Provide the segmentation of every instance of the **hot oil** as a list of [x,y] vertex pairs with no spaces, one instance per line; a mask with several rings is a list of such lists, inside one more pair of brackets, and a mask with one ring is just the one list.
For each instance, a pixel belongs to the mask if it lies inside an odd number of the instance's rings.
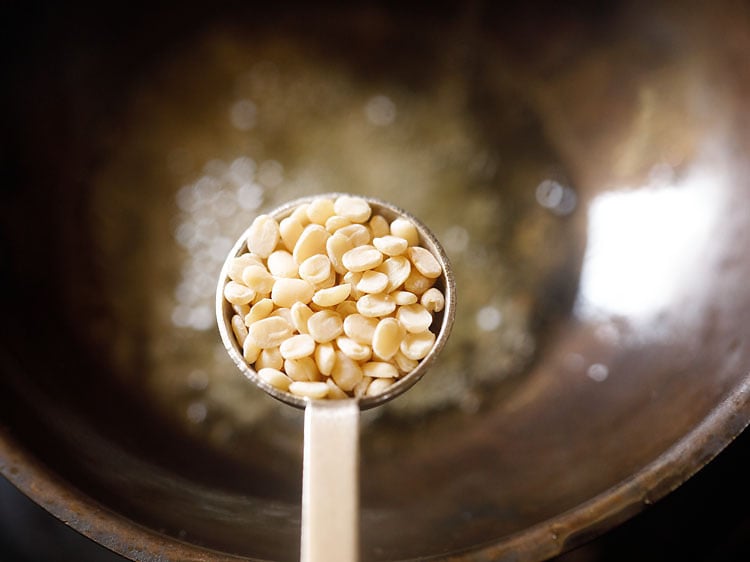
[[91,344],[105,348],[118,376],[185,431],[242,457],[247,454],[229,444],[268,441],[279,455],[299,456],[299,415],[273,401],[236,373],[220,342],[212,313],[217,278],[228,249],[258,213],[298,197],[328,191],[362,193],[390,201],[420,217],[443,242],[457,276],[458,312],[450,341],[428,376],[405,395],[365,419],[426,418],[441,411],[470,416],[501,397],[504,383],[522,375],[535,358],[551,319],[566,312],[573,297],[581,245],[575,235],[576,197],[535,116],[511,87],[499,90],[491,68],[476,60],[470,73],[439,62],[417,81],[403,80],[414,60],[393,61],[402,71],[389,78],[358,69],[344,53],[332,58],[323,46],[277,36],[249,38],[225,28],[205,35],[167,59],[132,92],[132,104],[125,110],[124,131],[100,170],[89,206],[109,330],[106,335],[91,333]]

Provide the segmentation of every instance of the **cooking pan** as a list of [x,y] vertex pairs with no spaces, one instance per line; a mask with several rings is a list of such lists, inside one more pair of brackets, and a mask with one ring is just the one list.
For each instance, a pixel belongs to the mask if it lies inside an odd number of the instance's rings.
[[4,21],[3,168],[0,251],[3,320],[0,350],[0,472],[22,492],[84,535],[133,560],[292,560],[298,557],[303,417],[252,388],[223,353],[210,309],[216,278],[230,244],[258,213],[299,196],[339,190],[387,199],[419,216],[441,239],[457,272],[458,310],[451,340],[430,374],[399,400],[362,417],[361,559],[540,560],[559,554],[617,525],[676,488],[720,452],[750,421],[750,293],[748,289],[749,187],[750,11],[739,1],[685,8],[680,2],[536,3],[510,9],[491,2],[403,6],[366,2],[344,5],[186,4],[111,8],[89,3],[13,5]]

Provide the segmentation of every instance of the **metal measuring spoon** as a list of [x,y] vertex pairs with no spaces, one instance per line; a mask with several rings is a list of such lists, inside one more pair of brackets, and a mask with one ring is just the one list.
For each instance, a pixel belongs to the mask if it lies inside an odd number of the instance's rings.
[[[432,327],[436,327],[436,339],[432,348],[415,369],[401,377],[381,394],[359,398],[314,400],[282,391],[259,378],[255,370],[248,365],[231,327],[232,307],[223,295],[231,260],[245,252],[249,228],[239,238],[229,253],[219,278],[216,300],[216,311],[219,330],[226,350],[242,373],[263,390],[280,401],[305,410],[302,508],[301,557],[302,562],[353,561],[358,558],[358,517],[359,421],[360,411],[383,404],[409,389],[424,375],[447,341],[455,316],[455,284],[454,275],[444,250],[435,236],[419,219],[394,205],[375,198],[356,196],[368,201],[373,214],[380,214],[390,223],[397,218],[405,218],[412,222],[419,233],[420,245],[431,252],[443,270],[435,285],[445,295],[445,306],[441,312],[434,314]],[[267,213],[278,221],[288,216],[301,204],[324,198],[334,199],[346,193],[329,193],[294,200]]]

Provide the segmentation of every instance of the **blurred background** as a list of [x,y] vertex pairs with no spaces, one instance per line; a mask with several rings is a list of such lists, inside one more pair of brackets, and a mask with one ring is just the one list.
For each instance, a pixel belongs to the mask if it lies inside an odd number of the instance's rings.
[[[387,484],[408,473],[420,513],[439,512],[418,503],[445,481],[446,529],[422,533],[451,549],[511,533],[588,499],[641,468],[682,437],[748,372],[741,310],[714,279],[737,283],[744,254],[743,185],[721,166],[747,160],[750,87],[750,11],[743,2],[580,2],[492,3],[355,2],[339,12],[334,4],[180,3],[9,2],[0,25],[3,69],[3,194],[0,272],[17,289],[2,301],[10,317],[22,318],[31,309],[50,315],[36,335],[48,345],[41,355],[34,340],[3,325],[3,339],[37,378],[8,377],[0,391],[0,428],[28,443],[33,454],[90,495],[150,524],[166,535],[243,551],[235,529],[213,519],[213,495],[200,514],[184,509],[185,481],[232,494],[230,508],[254,521],[246,497],[297,501],[299,418],[247,387],[228,363],[215,331],[212,303],[216,273],[232,241],[255,212],[298,195],[334,190],[362,192],[392,200],[423,218],[443,241],[459,275],[461,315],[442,361],[416,389],[365,420],[364,453],[375,476],[364,490],[371,516],[388,527],[379,502],[402,500]],[[745,433],[685,485],[611,532],[558,558],[565,562],[644,560],[749,560],[749,437]],[[122,560],[73,532],[0,480],[0,561]],[[588,209],[599,209],[599,230],[627,230],[597,270],[581,268],[591,244]],[[465,478],[453,478],[451,446],[424,445],[424,429],[463,437]],[[739,242],[704,261],[702,242],[735,237]],[[652,199],[599,197],[598,191],[638,192],[637,185]],[[174,492],[175,505],[152,501],[152,466],[158,491]],[[28,257],[24,246],[45,249],[53,265]],[[457,515],[452,504],[467,497],[473,501]],[[405,437],[395,448],[378,433]],[[561,351],[549,344],[574,334]],[[404,453],[402,465],[393,466],[394,450]],[[507,491],[484,482],[512,482]],[[180,474],[176,484],[158,478]]]

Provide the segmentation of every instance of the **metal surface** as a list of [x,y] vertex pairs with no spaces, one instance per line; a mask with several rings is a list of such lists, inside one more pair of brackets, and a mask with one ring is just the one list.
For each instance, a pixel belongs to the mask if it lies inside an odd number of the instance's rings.
[[[742,2],[722,2],[685,9],[682,3],[621,2],[604,8],[552,4],[509,11],[480,3],[434,11],[358,4],[343,12],[316,5],[314,11],[186,6],[180,11],[133,10],[112,20],[87,6],[49,7],[27,14],[18,6],[6,21],[7,87],[2,94],[7,127],[0,243],[3,321],[0,327],[0,472],[23,492],[77,530],[134,560],[295,559],[298,555],[302,414],[263,396],[246,411],[230,412],[194,399],[204,378],[157,367],[161,357],[190,356],[182,327],[161,328],[154,319],[171,314],[171,300],[148,298],[161,285],[178,286],[181,274],[164,249],[175,247],[171,209],[180,183],[163,171],[177,139],[198,137],[194,144],[215,158],[236,158],[218,151],[241,141],[243,150],[271,151],[294,145],[295,169],[316,168],[300,154],[335,155],[342,164],[330,177],[358,178],[374,192],[408,175],[391,199],[416,211],[442,237],[457,216],[466,228],[498,218],[498,253],[471,245],[457,260],[446,245],[457,274],[471,280],[484,263],[500,263],[495,277],[460,284],[455,333],[433,367],[457,376],[438,379],[450,393],[477,367],[497,367],[486,350],[505,345],[510,315],[500,315],[502,281],[518,271],[530,276],[525,299],[536,346],[528,361],[506,377],[458,387],[466,395],[440,409],[408,402],[432,381],[433,373],[397,400],[365,414],[362,439],[362,559],[540,560],[573,547],[620,523],[677,487],[719,453],[750,421],[750,259],[748,129],[750,14]],[[286,53],[252,47],[278,41],[302,55],[308,66],[291,66],[296,77],[325,60],[325,76],[350,77],[339,84],[344,108],[312,136],[292,122],[261,146],[235,134],[224,137],[203,110],[234,87],[220,79],[233,60]],[[350,152],[376,138],[394,111],[377,94],[386,90],[400,102],[387,144],[399,142],[400,151]],[[459,123],[465,123],[491,152],[464,161]],[[417,176],[404,166],[380,175],[403,154],[416,165],[427,162],[434,175]],[[345,101],[375,98],[375,122],[353,126],[363,107]],[[177,379],[190,382],[172,402],[158,392]],[[487,344],[471,363],[471,338],[451,350],[451,343],[468,334]],[[442,178],[451,197],[424,189],[422,178]],[[562,246],[570,251],[553,267],[532,267],[535,259],[555,257]],[[264,191],[270,202],[284,194],[285,184]],[[159,91],[184,93],[159,106]],[[462,120],[449,119],[455,112],[447,101],[460,100]],[[378,413],[403,401],[415,410]],[[566,186],[576,194],[574,209],[565,203]],[[379,164],[357,177],[363,161]],[[489,308],[469,309],[472,297]],[[215,331],[194,329],[213,342]],[[411,115],[411,128],[394,126]]]

